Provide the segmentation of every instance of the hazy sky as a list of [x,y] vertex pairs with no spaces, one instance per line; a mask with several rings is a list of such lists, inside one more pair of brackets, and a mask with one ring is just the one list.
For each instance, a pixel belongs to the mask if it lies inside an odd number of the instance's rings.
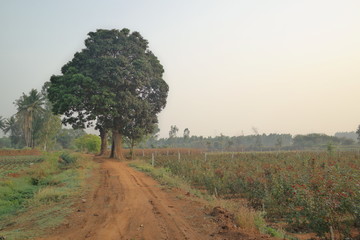
[[0,0],[0,82],[0,116],[7,117],[15,113],[14,100],[20,97],[22,92],[29,92],[31,88],[39,88],[54,74],[59,74],[62,66],[73,57],[74,52],[82,50],[88,32],[101,28],[112,29],[128,28],[133,31],[139,31],[150,43],[150,48],[159,58],[165,69],[164,78],[170,86],[168,104],[159,117],[161,136],[167,136],[171,125],[178,125],[180,134],[188,127],[193,135],[229,135],[252,134],[252,127],[256,127],[260,133],[279,133],[302,134],[314,132],[332,134],[338,131],[354,131],[360,123],[360,112],[358,108],[360,101],[360,0],[287,0],[217,1],[203,0],[161,1],[79,0],[75,1],[33,0]]

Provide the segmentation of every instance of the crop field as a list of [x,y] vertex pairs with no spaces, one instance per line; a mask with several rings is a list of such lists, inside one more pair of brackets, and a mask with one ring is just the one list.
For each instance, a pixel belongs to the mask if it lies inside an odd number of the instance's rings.
[[39,163],[43,161],[43,159],[41,156],[31,155],[27,156],[23,156],[19,155],[20,156],[0,156],[0,178],[2,178],[12,174],[15,174],[19,172],[28,168],[34,164]]
[[201,190],[205,190],[218,197],[232,199],[246,199],[249,206],[263,212],[265,216],[270,222],[282,224],[287,231],[295,233],[314,232],[321,237],[333,235],[343,238],[359,234],[360,224],[360,156],[358,152],[275,152],[229,153],[200,153],[200,151],[192,153],[183,150],[180,152],[174,149],[169,152],[160,151],[141,157],[156,166],[163,167],[186,180],[193,186]]

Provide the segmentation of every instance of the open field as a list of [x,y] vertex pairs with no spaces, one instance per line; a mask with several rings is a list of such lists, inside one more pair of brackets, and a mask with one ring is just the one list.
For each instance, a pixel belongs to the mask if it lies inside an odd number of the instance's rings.
[[[141,170],[152,174],[160,183],[127,167],[127,163],[98,157],[91,163],[98,166],[90,181],[83,182],[89,174],[89,159],[75,161],[74,156],[68,153],[46,154],[42,156],[1,156],[0,160],[11,173],[1,174],[3,180],[0,186],[0,236],[4,235],[11,239],[22,239],[26,237],[49,236],[44,239],[120,239],[148,237],[150,239],[181,239],[185,237],[189,239],[259,239],[270,238],[268,235],[304,239],[314,238],[323,239],[355,239],[359,237],[360,215],[360,156],[358,152],[258,152],[236,153],[208,153],[192,149],[149,149],[135,151],[137,157],[145,161],[148,165],[134,164]],[[79,189],[92,189],[84,196]],[[52,235],[49,230],[61,224]],[[38,213],[48,211],[47,217]],[[37,233],[33,232],[34,227],[39,228]],[[259,235],[258,230],[267,235]],[[50,223],[41,226],[44,221]],[[20,167],[12,168],[17,163]],[[180,185],[186,184],[185,190]]]
[[289,232],[295,233],[314,232],[319,236],[328,236],[332,234],[341,238],[358,234],[360,227],[360,157],[359,152],[273,152],[239,153],[213,153],[181,154],[175,149],[167,154],[159,153],[146,155],[142,158],[150,163],[154,162],[155,166],[163,167],[187,181],[193,186],[221,198],[234,199],[246,199],[249,206],[264,213],[266,218],[271,222],[284,228]]

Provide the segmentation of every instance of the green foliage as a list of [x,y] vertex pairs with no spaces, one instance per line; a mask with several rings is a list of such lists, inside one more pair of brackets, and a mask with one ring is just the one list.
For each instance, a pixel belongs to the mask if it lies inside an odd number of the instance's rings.
[[9,137],[5,137],[5,136],[1,138],[0,139],[0,149],[3,148],[11,148],[12,144],[11,146],[11,141]]
[[236,152],[247,151],[268,151],[291,150],[327,150],[328,143],[331,143],[335,149],[345,149],[349,148],[353,149],[357,147],[353,145],[354,141],[351,139],[340,137],[329,136],[324,134],[318,134],[298,135],[294,137],[289,134],[270,134],[239,136],[226,136],[222,134],[221,135],[213,137],[193,136],[189,137],[185,128],[184,133],[186,134],[182,137],[175,137],[174,133],[170,133],[172,137],[157,139],[152,138],[146,139],[138,145],[144,148],[164,148],[168,147],[185,148],[195,148],[206,149],[210,151],[232,151]]
[[9,180],[0,182],[0,216],[9,215],[7,214],[12,214],[23,207],[25,202],[32,197],[37,189],[37,187],[30,184],[28,178],[20,178],[16,179]]
[[5,124],[4,133],[11,135],[9,136],[11,143],[11,147],[16,148],[23,148],[25,145],[24,139],[20,124],[16,117],[14,116],[9,117],[11,118],[6,119]]
[[56,142],[56,137],[59,132],[61,129],[61,121],[60,116],[59,116],[52,114],[51,107],[51,103],[47,100],[45,100],[44,111],[37,118],[34,125],[34,136],[35,144],[39,147],[45,151],[54,149]]
[[36,119],[44,110],[43,106],[44,102],[44,96],[39,92],[35,89],[32,89],[27,96],[24,92],[21,97],[15,101],[17,108],[17,119],[20,123],[24,138],[26,146],[29,147],[34,147],[35,145],[33,136],[34,134],[34,124]]
[[5,120],[1,115],[0,117],[0,130],[4,130],[5,126]]
[[169,133],[169,138],[176,138],[177,133],[179,130],[177,126],[175,125],[171,125],[171,127]]
[[356,133],[358,136],[358,140],[360,143],[360,125],[359,125],[357,130]]
[[72,154],[71,154],[68,152],[63,152],[59,157],[59,162],[61,167],[67,167],[67,166],[75,164],[77,160],[77,157]]
[[189,139],[190,135],[190,130],[187,128],[185,128],[183,134],[183,138],[185,139]]
[[97,153],[100,151],[100,147],[101,143],[100,137],[92,134],[87,134],[85,135],[80,137],[75,140],[75,144],[77,148],[81,151],[91,153]]
[[88,37],[85,41],[86,48],[75,54],[73,59],[61,68],[62,75],[51,77],[48,92],[49,99],[53,104],[54,113],[64,115],[63,122],[77,128],[92,125],[96,121],[97,128],[112,129],[114,139],[114,150],[121,146],[121,134],[135,140],[141,135],[145,135],[152,132],[157,121],[157,114],[165,107],[168,90],[168,86],[162,78],[163,68],[156,56],[148,49],[148,42],[137,32],[130,33],[129,29],[115,30],[108,30],[100,29],[95,32],[90,32]]
[[50,102],[46,99],[44,92],[39,92],[35,89],[33,89],[27,94],[23,93],[21,97],[14,102],[17,107],[17,114],[2,122],[3,124],[2,128],[5,134],[10,133],[11,147],[18,148],[26,147],[33,148],[37,145],[46,151],[54,148],[55,142],[55,137],[61,126],[60,117],[52,114]]
[[86,133],[83,129],[66,129],[64,128],[59,131],[56,137],[56,142],[60,145],[62,149],[75,149],[76,146],[75,145],[74,141],[75,139],[83,136],[87,134]]

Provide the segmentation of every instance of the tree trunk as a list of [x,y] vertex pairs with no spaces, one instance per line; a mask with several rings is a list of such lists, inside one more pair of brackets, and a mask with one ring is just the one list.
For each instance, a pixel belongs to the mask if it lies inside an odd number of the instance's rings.
[[120,160],[124,159],[122,149],[122,137],[118,130],[113,130],[112,135],[113,140],[112,145],[112,151],[110,157],[111,158],[119,159]]
[[111,149],[110,158],[114,158],[114,140],[112,136],[112,140]]
[[107,148],[107,131],[105,129],[101,128],[99,129],[100,133],[101,143],[101,147],[100,151],[99,156],[101,156],[105,155]]
[[131,139],[130,148],[130,154],[131,160],[134,160],[134,147],[135,143],[134,139]]

